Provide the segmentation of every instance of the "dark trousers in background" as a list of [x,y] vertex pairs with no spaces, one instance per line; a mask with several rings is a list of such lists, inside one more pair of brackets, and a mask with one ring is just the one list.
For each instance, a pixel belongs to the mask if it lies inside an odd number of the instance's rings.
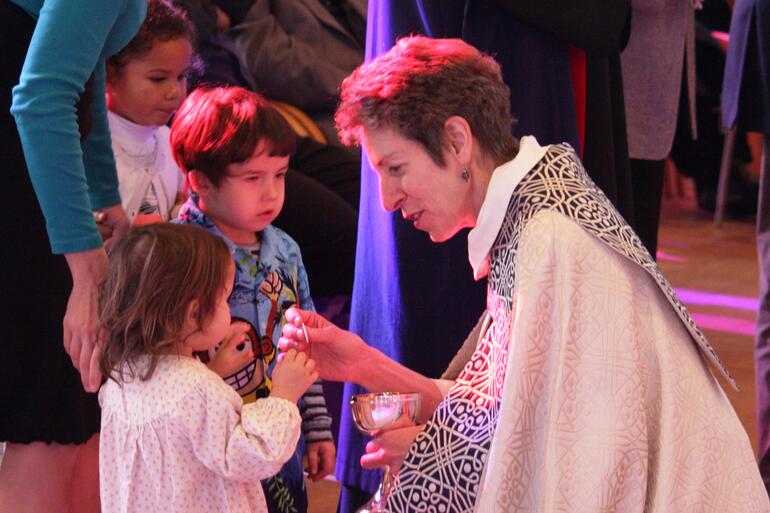
[[630,164],[632,183],[634,226],[637,234],[654,259],[656,258],[661,204],[664,176],[664,160],[645,160],[631,159]]

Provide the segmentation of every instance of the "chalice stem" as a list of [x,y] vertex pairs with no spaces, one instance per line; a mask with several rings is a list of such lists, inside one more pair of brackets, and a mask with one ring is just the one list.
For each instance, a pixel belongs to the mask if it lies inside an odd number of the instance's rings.
[[395,477],[391,471],[389,466],[385,466],[382,480],[372,498],[362,507],[355,513],[390,513],[388,506],[388,500],[395,484]]

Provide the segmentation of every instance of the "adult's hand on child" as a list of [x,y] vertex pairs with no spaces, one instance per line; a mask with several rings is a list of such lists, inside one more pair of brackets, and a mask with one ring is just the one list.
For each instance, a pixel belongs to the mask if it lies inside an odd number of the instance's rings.
[[295,404],[299,399],[318,378],[318,374],[315,370],[315,362],[307,357],[306,353],[298,352],[292,349],[280,356],[274,368],[272,376],[273,388],[272,386],[271,397],[279,397],[288,400]]
[[[315,312],[300,309],[292,307],[285,314],[286,322],[282,330],[283,336],[279,339],[278,346],[281,351],[295,350],[309,352],[316,363],[316,370],[322,379],[333,381],[342,381],[357,382],[356,370],[365,357],[368,347],[361,338],[350,332],[339,328]],[[309,348],[307,342],[311,343]]]
[[363,468],[369,469],[380,468],[389,466],[394,473],[397,473],[405,457],[414,441],[420,432],[424,430],[425,425],[420,425],[414,426],[405,421],[404,423],[405,427],[399,427],[381,431],[370,441],[366,444],[366,454],[361,456],[360,463]]
[[224,378],[230,376],[239,370],[245,367],[249,362],[254,360],[254,355],[253,348],[245,345],[246,333],[249,328],[243,323],[234,323],[230,327],[221,346],[207,365],[209,369]]
[[72,275],[73,287],[68,300],[66,312],[63,321],[63,344],[75,368],[79,370],[84,388],[90,392],[96,392],[101,384],[101,374],[99,368],[100,347],[97,343],[97,326],[99,317],[98,304],[98,287],[106,276],[108,269],[108,261],[106,253],[102,247],[91,250],[66,254],[65,257]]
[[122,206],[120,204],[98,209],[94,213],[96,222],[104,241],[105,249],[107,251],[125,235],[130,227],[130,223],[126,214]]
[[317,481],[334,472],[336,457],[336,449],[333,441],[321,441],[307,444],[306,451],[303,460],[303,464],[309,478],[313,481]]

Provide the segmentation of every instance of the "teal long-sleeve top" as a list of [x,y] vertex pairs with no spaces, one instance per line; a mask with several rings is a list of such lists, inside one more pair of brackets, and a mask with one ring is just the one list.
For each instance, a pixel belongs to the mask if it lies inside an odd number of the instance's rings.
[[[45,217],[49,239],[54,253],[69,253],[101,247],[102,240],[93,217],[94,209],[120,204],[117,176],[107,121],[105,93],[105,59],[118,52],[137,33],[146,13],[146,0],[11,0],[38,19],[18,83],[14,88],[11,112],[15,118],[32,184]],[[94,83],[91,109],[93,120],[92,132],[81,144],[77,120],[76,105],[87,81],[93,76]]]

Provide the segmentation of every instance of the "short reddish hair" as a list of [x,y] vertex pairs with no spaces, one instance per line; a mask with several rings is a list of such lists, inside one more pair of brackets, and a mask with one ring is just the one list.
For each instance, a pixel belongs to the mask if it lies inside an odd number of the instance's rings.
[[186,99],[176,114],[171,127],[170,142],[176,162],[185,173],[194,170],[201,172],[217,187],[226,174],[228,165],[243,163],[254,155],[258,148],[271,156],[289,156],[294,152],[296,145],[295,135],[290,126],[265,98],[255,93],[239,87],[205,87],[194,90]]
[[480,146],[499,165],[513,158],[518,150],[518,142],[510,132],[514,119],[510,112],[510,91],[503,81],[499,64],[470,45],[458,39],[432,39],[422,36],[410,36],[399,40],[389,51],[375,59],[360,66],[342,82],[340,100],[335,119],[340,138],[346,144],[360,144],[362,128],[373,129],[387,127],[422,145],[437,165],[444,167],[443,149],[447,146],[443,124],[450,116],[460,116],[466,120]]

